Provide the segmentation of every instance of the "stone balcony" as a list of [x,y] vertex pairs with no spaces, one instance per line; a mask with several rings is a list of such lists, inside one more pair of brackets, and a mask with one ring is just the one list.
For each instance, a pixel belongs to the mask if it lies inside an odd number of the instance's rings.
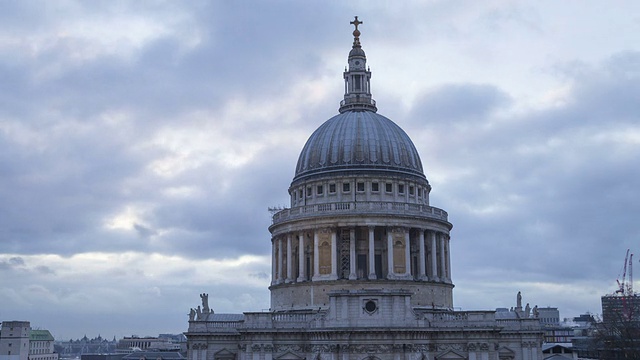
[[448,215],[446,211],[438,208],[422,204],[416,204],[400,202],[360,201],[358,202],[343,202],[316,204],[284,209],[274,214],[272,218],[272,224],[276,225],[284,222],[322,216],[351,215],[396,215],[415,216],[444,221],[448,221]]

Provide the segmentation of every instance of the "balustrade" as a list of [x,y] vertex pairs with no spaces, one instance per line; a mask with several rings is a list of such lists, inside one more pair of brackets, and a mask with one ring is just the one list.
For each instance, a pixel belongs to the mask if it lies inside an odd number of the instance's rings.
[[444,210],[426,205],[397,202],[387,202],[366,201],[362,202],[347,202],[316,204],[284,209],[273,215],[271,223],[276,224],[291,220],[320,215],[349,214],[361,214],[365,213],[380,214],[391,212],[396,215],[414,215],[423,216],[439,220],[448,221],[448,214]]

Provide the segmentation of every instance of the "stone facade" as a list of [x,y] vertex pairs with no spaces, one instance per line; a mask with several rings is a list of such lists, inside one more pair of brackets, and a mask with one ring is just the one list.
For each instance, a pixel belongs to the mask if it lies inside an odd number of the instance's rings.
[[513,360],[541,359],[542,332],[538,320],[513,313],[510,317],[499,317],[495,311],[454,311],[450,245],[452,224],[448,222],[448,212],[430,205],[429,198],[431,187],[424,174],[418,152],[406,133],[392,121],[379,114],[370,91],[371,73],[366,66],[366,56],[360,44],[358,27],[361,23],[356,16],[353,46],[348,57],[349,69],[344,73],[345,94],[337,115],[324,123],[311,135],[300,155],[289,191],[291,206],[274,214],[270,231],[272,235],[271,308],[269,312],[248,312],[241,314],[216,314],[208,307],[208,295],[201,294],[202,306],[191,310],[187,335],[189,360],[422,360],[430,359]]

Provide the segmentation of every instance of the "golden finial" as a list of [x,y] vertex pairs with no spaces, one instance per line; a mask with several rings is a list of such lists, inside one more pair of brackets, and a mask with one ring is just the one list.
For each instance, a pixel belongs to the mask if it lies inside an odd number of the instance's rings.
[[358,27],[361,23],[362,25],[364,23],[358,20],[358,16],[355,16],[355,20],[349,23],[355,26],[355,30],[353,32],[354,39],[354,43],[353,46],[356,47],[360,47],[359,37],[361,33],[360,32],[358,29]]

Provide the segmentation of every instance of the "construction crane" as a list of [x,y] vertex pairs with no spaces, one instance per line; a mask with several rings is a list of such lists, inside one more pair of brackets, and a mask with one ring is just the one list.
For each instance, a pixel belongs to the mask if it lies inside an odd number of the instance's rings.
[[[630,254],[630,250],[628,248],[625,257],[623,270],[622,279],[618,278],[616,281],[618,285],[618,290],[615,291],[615,293],[619,293],[623,296],[634,296],[633,285],[633,275],[632,264],[633,254]],[[629,273],[629,277],[627,282],[627,270]]]

